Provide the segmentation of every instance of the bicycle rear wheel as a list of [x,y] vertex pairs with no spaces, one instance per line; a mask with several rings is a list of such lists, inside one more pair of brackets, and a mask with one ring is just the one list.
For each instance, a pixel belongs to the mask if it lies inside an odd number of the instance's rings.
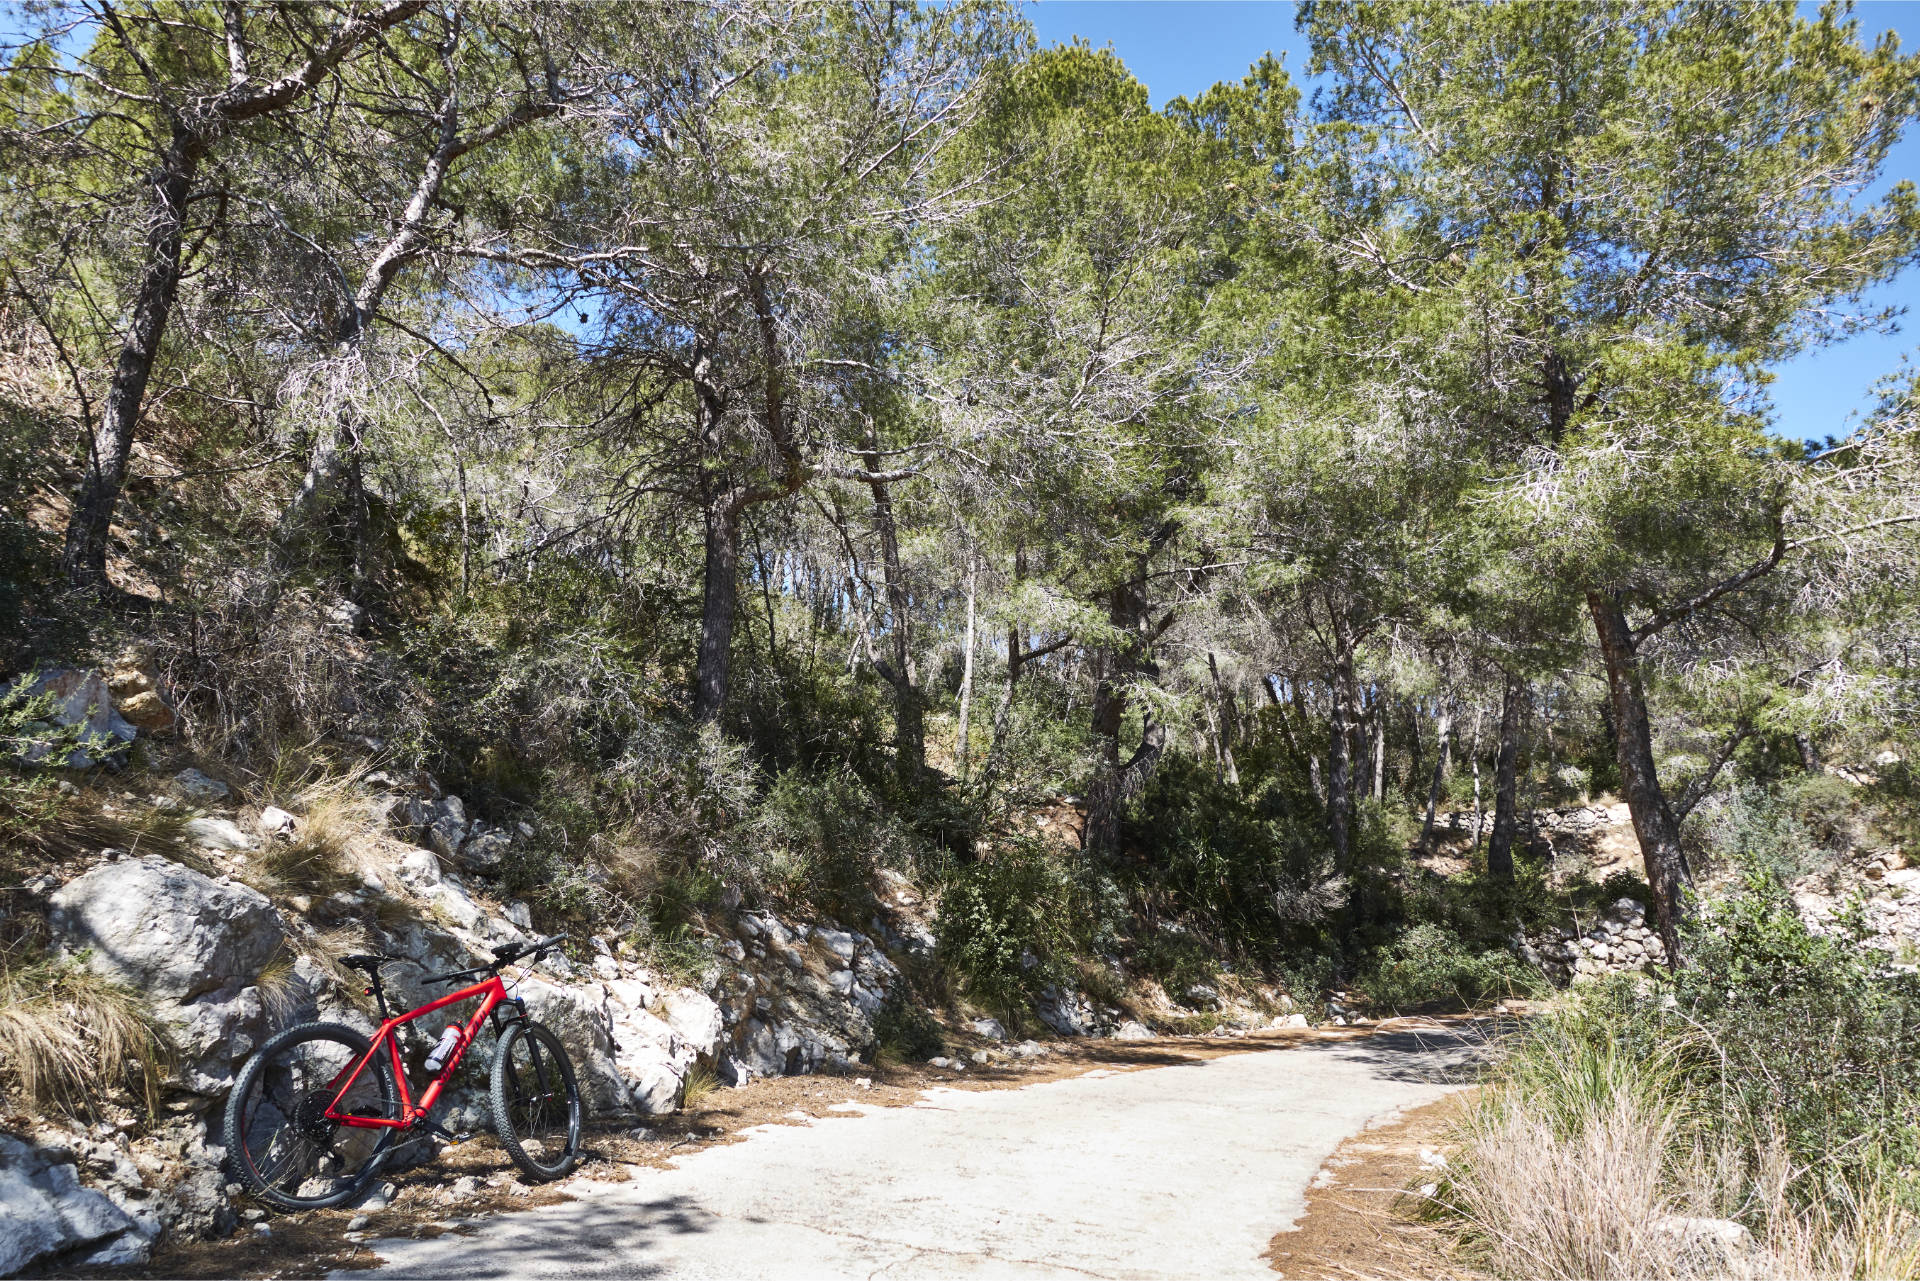
[[331,1104],[337,1114],[385,1120],[400,1120],[400,1104],[389,1064],[376,1055],[341,1096],[342,1078],[369,1048],[368,1038],[341,1024],[304,1023],[269,1039],[243,1068],[228,1101],[223,1128],[231,1173],[257,1199],[286,1211],[335,1207],[353,1198],[378,1171],[399,1129],[349,1126],[324,1116]]
[[574,1071],[557,1036],[542,1024],[524,1020],[511,1023],[501,1037],[492,1067],[491,1094],[496,1133],[513,1161],[531,1180],[544,1182],[562,1177],[574,1168],[579,1152],[583,1109]]

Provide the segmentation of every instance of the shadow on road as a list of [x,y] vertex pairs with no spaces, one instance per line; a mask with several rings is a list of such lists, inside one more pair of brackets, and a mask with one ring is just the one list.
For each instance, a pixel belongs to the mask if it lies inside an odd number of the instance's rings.
[[1497,1041],[1519,1030],[1517,1020],[1476,1019],[1457,1023],[1377,1031],[1363,1038],[1336,1043],[1330,1050],[1336,1057],[1365,1065],[1382,1077],[1399,1081],[1438,1084],[1473,1084],[1497,1053]]

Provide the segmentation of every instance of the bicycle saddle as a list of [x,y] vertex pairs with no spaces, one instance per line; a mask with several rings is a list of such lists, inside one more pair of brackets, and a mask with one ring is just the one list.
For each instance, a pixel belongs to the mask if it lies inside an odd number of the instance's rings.
[[403,959],[377,954],[354,954],[339,958],[340,963],[345,966],[366,971],[370,975],[376,975],[381,967],[387,964],[396,963]]

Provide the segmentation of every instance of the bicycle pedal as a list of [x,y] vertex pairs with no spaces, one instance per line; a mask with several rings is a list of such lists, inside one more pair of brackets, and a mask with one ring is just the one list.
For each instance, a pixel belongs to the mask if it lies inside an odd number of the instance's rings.
[[463,1143],[473,1138],[473,1132],[466,1132],[454,1133],[437,1124],[432,1124],[429,1128],[432,1133],[451,1145]]

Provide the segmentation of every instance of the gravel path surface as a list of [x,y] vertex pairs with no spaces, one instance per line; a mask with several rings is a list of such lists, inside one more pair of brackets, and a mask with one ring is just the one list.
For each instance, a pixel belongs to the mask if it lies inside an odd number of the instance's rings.
[[1302,1211],[1307,1184],[1339,1143],[1369,1124],[1454,1090],[1479,1050],[1475,1035],[1437,1030],[1378,1032],[1364,1039],[1246,1053],[1181,1066],[1089,1074],[1001,1092],[934,1090],[917,1106],[830,1114],[809,1125],[763,1127],[744,1142],[696,1152],[667,1169],[633,1169],[630,1182],[576,1184],[574,1202],[486,1218],[434,1239],[368,1242],[387,1264],[376,1277],[650,1277],[723,1281],[809,1281],[814,1278],[1272,1278],[1261,1253]]

